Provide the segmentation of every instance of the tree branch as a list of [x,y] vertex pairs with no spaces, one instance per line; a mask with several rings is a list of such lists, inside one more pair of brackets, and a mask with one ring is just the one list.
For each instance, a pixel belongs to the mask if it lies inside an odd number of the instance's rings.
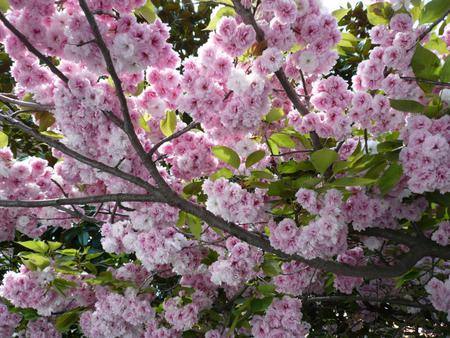
[[378,298],[374,297],[354,296],[351,295],[347,296],[329,296],[309,297],[302,301],[306,303],[325,302],[346,302],[344,301],[353,302],[358,301],[378,303],[385,303],[404,306],[411,307],[420,308],[436,312],[436,311],[432,306],[424,304],[420,304],[419,302],[405,299],[401,298]]
[[78,161],[100,170],[135,184],[143,188],[152,193],[156,193],[156,189],[147,182],[137,177],[122,171],[120,169],[111,167],[95,160],[89,158],[69,148],[60,142],[44,135],[20,121],[10,117],[4,114],[0,114],[0,121],[6,122],[18,128],[42,142],[46,143],[50,146],[75,159]]
[[450,87],[450,83],[446,82],[434,81],[433,80],[425,79],[414,77],[401,76],[400,78],[406,81],[410,81],[421,82],[430,84],[443,87]]
[[[291,101],[298,112],[303,116],[309,114],[309,110],[302,104],[293,86],[290,84],[288,79],[285,74],[284,70],[281,68],[274,73],[281,84],[288,97]],[[264,42],[264,33],[257,23],[252,13],[248,10],[241,4],[240,0],[232,0],[237,13],[239,14],[245,23],[251,25],[254,29],[256,33],[256,37],[258,42]],[[310,134],[311,140],[315,149],[321,149],[322,147],[319,136],[313,130]]]
[[35,48],[30,42],[27,37],[14,27],[0,10],[0,19],[7,28],[22,42],[31,53],[38,57],[40,61],[47,65],[53,73],[61,79],[64,83],[68,83],[68,78],[54,65],[48,57],[44,55]]
[[158,196],[147,194],[127,194],[111,194],[90,196],[73,198],[50,199],[44,200],[0,200],[0,207],[21,208],[29,208],[52,207],[57,207],[69,205],[74,205],[95,204],[109,202],[160,202],[164,201]]
[[148,153],[150,157],[150,159],[153,155],[158,149],[160,147],[165,143],[169,142],[172,140],[177,138],[191,130],[199,127],[201,123],[195,122],[197,123],[192,123],[190,124],[186,127],[163,139],[154,145]]
[[54,107],[50,105],[43,105],[36,103],[32,102],[28,102],[12,98],[2,94],[0,94],[0,101],[9,103],[23,107],[29,108],[33,110],[34,111],[38,111],[45,112],[54,109]]
[[431,32],[435,26],[445,19],[450,12],[450,10],[447,10],[443,15],[434,22],[418,37],[417,42],[419,43],[425,38],[427,34]]
[[155,163],[153,162],[144,149],[135,132],[130,115],[126,97],[125,96],[120,79],[115,69],[113,61],[108,48],[105,43],[102,36],[96,21],[85,0],[79,0],[80,6],[83,11],[95,37],[98,46],[102,54],[106,64],[108,73],[110,74],[115,86],[115,91],[118,98],[123,116],[124,124],[124,130],[128,137],[134,149],[150,174],[159,186],[165,189],[173,195],[173,192],[167,183],[159,173]]

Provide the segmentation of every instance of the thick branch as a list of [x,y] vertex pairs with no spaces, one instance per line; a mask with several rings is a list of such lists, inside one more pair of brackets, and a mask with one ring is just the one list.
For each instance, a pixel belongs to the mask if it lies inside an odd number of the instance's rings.
[[383,303],[411,307],[420,308],[428,310],[435,312],[436,311],[432,306],[424,304],[420,304],[419,302],[405,299],[401,298],[378,298],[374,297],[354,296],[348,295],[350,296],[328,296],[310,297],[301,300],[307,303],[324,302],[335,302],[339,303],[344,302],[354,302],[359,301],[377,303]]
[[[301,102],[294,88],[290,83],[288,79],[285,74],[284,70],[281,68],[274,73],[281,84],[288,97],[291,101],[298,112],[303,116],[309,114],[309,110]],[[260,42],[264,41],[264,33],[257,23],[252,13],[248,10],[241,4],[240,0],[233,0],[236,11],[241,17],[245,23],[251,25],[254,29],[256,33],[257,41]],[[319,149],[322,148],[319,136],[314,131],[310,133],[311,140],[315,149]]]
[[430,256],[449,259],[450,253],[443,252],[437,245],[429,243],[421,243],[421,246],[414,247],[406,254],[401,257],[395,265],[389,266],[367,265],[369,266],[352,266],[332,261],[317,258],[315,259],[306,259],[298,255],[289,255],[279,250],[273,248],[268,240],[256,233],[248,231],[231,222],[226,221],[220,217],[213,214],[204,208],[189,201],[183,199],[177,195],[166,199],[166,203],[198,217],[208,224],[228,233],[249,244],[259,248],[266,252],[272,253],[283,259],[299,261],[314,268],[320,269],[340,275],[363,277],[371,279],[380,278],[388,278],[400,276],[409,270],[423,257]]
[[26,46],[29,51],[39,58],[40,61],[47,65],[54,74],[60,78],[63,82],[67,83],[68,79],[51,61],[48,57],[44,55],[33,46],[25,35],[24,35],[12,25],[10,21],[6,18],[4,14],[0,10],[0,19],[7,28]]
[[115,91],[118,98],[123,116],[124,124],[124,130],[128,137],[134,149],[148,171],[160,187],[171,188],[159,174],[156,166],[142,146],[135,132],[133,124],[130,115],[126,97],[125,96],[120,79],[115,69],[113,61],[108,48],[102,36],[96,21],[85,0],[79,0],[80,7],[81,7],[92,30],[98,46],[101,52],[106,64],[108,72],[111,76],[115,87]]
[[129,174],[120,170],[120,169],[111,167],[95,160],[89,158],[69,148],[60,142],[44,135],[43,135],[36,130],[17,120],[4,114],[0,114],[0,121],[6,122],[20,129],[40,141],[45,143],[78,161],[100,170],[121,178],[137,185],[147,190],[147,191],[155,193],[156,189],[148,183],[138,177]]
[[74,205],[95,204],[109,202],[161,202],[162,200],[159,196],[144,194],[110,194],[108,195],[101,195],[72,198],[51,199],[45,200],[0,200],[0,207],[19,208],[28,208],[51,207],[58,207],[68,205]]
[[49,105],[43,105],[36,103],[32,102],[28,102],[12,98],[5,95],[0,94],[0,101],[9,103],[23,107],[32,109],[34,111],[40,111],[45,112],[54,109],[54,107]]

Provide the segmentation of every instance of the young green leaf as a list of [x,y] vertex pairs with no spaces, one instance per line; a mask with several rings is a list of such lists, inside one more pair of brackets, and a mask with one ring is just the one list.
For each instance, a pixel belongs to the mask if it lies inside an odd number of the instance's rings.
[[269,140],[270,140],[276,143],[278,146],[286,148],[294,148],[296,147],[296,143],[292,140],[290,136],[284,133],[275,133],[273,134],[272,134]]
[[219,159],[237,169],[239,169],[240,163],[240,158],[238,154],[232,149],[225,146],[213,146],[212,149],[213,154]]
[[173,134],[176,128],[177,121],[177,117],[175,112],[171,110],[172,111],[167,111],[166,116],[166,118],[160,121],[160,128],[163,134],[167,137]]
[[224,8],[220,8],[215,15],[210,21],[206,28],[203,29],[206,30],[211,31],[216,29],[217,24],[222,17],[227,16],[234,16],[236,13],[234,9],[230,7],[222,7]]
[[280,108],[275,108],[274,106],[265,117],[264,120],[269,123],[275,122],[283,118],[285,114],[284,115],[284,111]]
[[321,174],[324,174],[328,167],[335,162],[338,158],[338,154],[334,151],[330,149],[324,148],[323,149],[316,151],[315,152],[311,154],[310,160],[314,166],[317,171]]
[[249,155],[246,160],[245,164],[247,168],[248,168],[262,160],[266,155],[265,151],[263,150],[257,150]]
[[17,243],[26,248],[35,252],[40,253],[45,253],[48,251],[49,247],[45,242],[39,241],[23,241],[21,242],[17,242]]
[[151,23],[155,21],[157,17],[156,10],[156,9],[151,0],[147,0],[146,4],[138,8],[134,11],[135,15],[139,16],[143,18],[148,22],[146,23]]
[[4,132],[0,131],[0,148],[5,148],[8,144],[8,137]]

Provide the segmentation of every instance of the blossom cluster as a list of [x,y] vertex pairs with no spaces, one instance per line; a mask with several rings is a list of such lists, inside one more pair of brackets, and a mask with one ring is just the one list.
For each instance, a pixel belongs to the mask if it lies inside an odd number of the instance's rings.
[[228,256],[220,258],[209,267],[209,271],[211,274],[211,281],[216,284],[220,285],[223,284],[231,286],[237,286],[245,281],[250,280],[256,276],[257,267],[262,263],[263,256],[261,251],[248,245],[247,243],[241,242],[235,238],[231,238],[226,241],[226,245],[228,252]]
[[90,305],[92,301],[92,292],[80,278],[72,278],[76,285],[64,296],[55,289],[51,287],[51,283],[58,275],[48,267],[43,270],[32,271],[22,265],[18,272],[8,271],[5,275],[0,290],[0,296],[7,299],[14,305],[19,307],[36,309],[38,314],[45,316],[49,316],[54,313],[74,307]]
[[11,337],[13,334],[16,327],[17,327],[21,320],[21,315],[15,313],[11,313],[6,305],[0,302],[0,336],[5,337]]
[[148,320],[154,317],[154,311],[145,295],[137,295],[135,290],[129,288],[125,291],[124,296],[101,288],[97,288],[96,295],[95,310],[83,312],[80,319],[80,325],[84,333],[88,336],[93,338],[116,337],[126,337],[141,336],[145,331],[145,326]]
[[253,317],[251,322],[252,328],[252,334],[254,338],[277,337],[282,337],[286,336],[289,337],[302,338],[307,336],[310,327],[308,323],[301,321],[302,317],[301,308],[302,305],[299,299],[284,296],[282,299],[274,299],[269,307],[266,311],[264,316],[257,315]]
[[220,178],[214,181],[210,180],[206,180],[203,185],[203,191],[209,196],[206,205],[207,209],[213,213],[220,216],[226,220],[243,224],[256,222],[263,212],[264,202],[264,191],[260,189],[256,189],[255,193],[251,193],[242,188],[239,184],[230,182],[224,178]]
[[447,115],[438,119],[433,120],[421,115],[408,117],[404,133],[404,142],[407,146],[400,152],[400,157],[404,170],[408,177],[408,188],[415,193],[422,193],[437,190],[443,193],[450,191],[450,117]]
[[[54,169],[48,165],[48,161],[35,157],[28,157],[21,161],[14,159],[11,150],[7,148],[0,149],[0,195],[1,199],[17,200],[24,199],[36,199],[34,200],[57,198],[62,197],[63,193],[58,185],[60,181],[64,185],[62,178],[58,176]],[[37,238],[44,233],[49,225],[65,227],[66,228],[70,226],[70,221],[63,217],[64,213],[52,208],[44,208],[34,209],[32,213],[27,209],[0,208],[0,215],[2,218],[2,223],[0,233],[0,241],[13,240],[15,229],[33,238]]]
[[432,278],[429,282],[425,287],[425,288],[429,295],[429,298],[434,308],[440,311],[446,312],[448,315],[447,319],[450,320],[450,278],[444,282],[436,278]]

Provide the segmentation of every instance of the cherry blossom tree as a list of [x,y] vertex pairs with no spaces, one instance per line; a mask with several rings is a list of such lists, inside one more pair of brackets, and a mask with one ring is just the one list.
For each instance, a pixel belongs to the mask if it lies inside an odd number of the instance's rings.
[[[327,13],[318,0],[228,0],[200,1],[211,10],[205,42],[195,51],[172,44],[170,22],[162,23],[156,5],[144,0],[11,0],[2,2],[0,40],[12,64],[9,71],[14,84],[11,92],[1,94],[0,173],[0,277],[0,337],[262,337],[391,336],[405,334],[436,336],[449,335],[450,303],[450,60],[450,4],[445,0],[380,0]],[[27,135],[49,152],[18,151],[21,138],[11,135]],[[369,22],[367,27],[352,26],[352,17]]]

